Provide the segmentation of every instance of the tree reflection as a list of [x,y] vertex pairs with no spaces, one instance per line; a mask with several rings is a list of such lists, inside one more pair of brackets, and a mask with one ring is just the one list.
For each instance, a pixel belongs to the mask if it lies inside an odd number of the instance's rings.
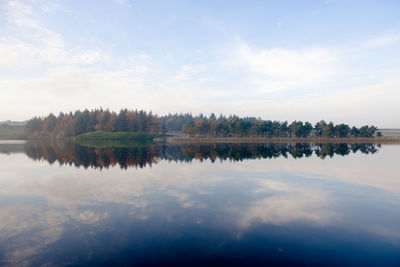
[[25,153],[31,158],[35,160],[44,160],[52,164],[81,166],[85,168],[107,168],[117,166],[123,169],[130,167],[141,168],[155,164],[161,160],[181,162],[190,162],[194,160],[209,160],[212,162],[219,160],[239,161],[251,159],[268,159],[282,157],[288,158],[289,157],[296,158],[311,157],[313,154],[322,159],[335,156],[343,156],[353,153],[360,152],[366,154],[373,154],[379,151],[377,146],[373,144],[322,144],[300,143],[255,143],[243,144],[227,143],[205,144],[185,144],[161,143],[145,146],[113,147],[97,148],[82,146],[73,142],[64,143],[52,142],[29,142],[25,144]]
[[25,144],[25,153],[31,158],[35,160],[43,160],[47,161],[51,164],[57,163],[61,165],[73,165],[77,167],[81,166],[85,168],[91,167],[94,168],[106,168],[118,166],[123,169],[130,167],[137,167],[142,168],[157,162],[159,158],[159,148],[155,145],[144,147],[127,147],[105,148],[96,148],[79,145],[73,142],[64,143],[61,145],[56,142],[30,142]]

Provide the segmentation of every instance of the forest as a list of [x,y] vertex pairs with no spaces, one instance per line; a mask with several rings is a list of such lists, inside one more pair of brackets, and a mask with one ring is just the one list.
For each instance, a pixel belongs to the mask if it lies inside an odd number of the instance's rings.
[[213,113],[208,117],[201,114],[195,117],[190,114],[170,114],[161,118],[163,131],[179,131],[193,137],[236,137],[240,138],[253,137],[264,137],[268,138],[275,137],[295,137],[299,138],[310,137],[340,138],[353,137],[371,138],[376,135],[380,136],[381,134],[376,126],[370,126],[366,125],[359,128],[345,124],[338,124],[336,125],[331,122],[328,123],[323,120],[320,121],[313,126],[310,122],[294,121],[289,124],[287,121],[282,122],[278,121],[264,120],[260,118],[250,117],[241,118],[235,115],[231,115],[228,117],[221,115],[217,118]]
[[151,112],[123,109],[118,112],[119,113],[101,109],[87,110],[82,111],[78,110],[74,112],[66,113],[61,113],[57,116],[50,114],[45,117],[34,117],[27,122],[25,129],[30,138],[47,136],[66,137],[76,136],[81,134],[95,131],[118,132],[147,132],[155,134],[159,134],[161,129],[159,117]]
[[221,114],[218,118],[213,112],[209,117],[202,114],[195,116],[189,113],[171,114],[159,117],[151,112],[123,109],[118,113],[101,109],[78,111],[67,113],[60,113],[57,117],[53,114],[43,117],[34,117],[28,121],[25,130],[30,139],[46,136],[54,136],[59,138],[76,136],[81,134],[95,131],[116,132],[147,132],[155,135],[178,134],[194,137],[221,138],[226,137],[241,138],[256,137],[269,138],[273,137],[300,138],[313,137],[336,138],[356,137],[369,138],[381,135],[377,127],[365,125],[359,128],[345,124],[336,124],[322,120],[313,125],[309,122],[295,121],[290,123],[278,121],[265,120],[253,117],[240,117],[233,114],[227,117]]

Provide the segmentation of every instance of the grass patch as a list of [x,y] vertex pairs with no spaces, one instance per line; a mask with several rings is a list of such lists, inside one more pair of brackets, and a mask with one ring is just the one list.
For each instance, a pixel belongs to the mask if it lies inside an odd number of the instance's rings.
[[400,129],[381,129],[378,131],[381,131],[384,137],[400,137]]
[[86,133],[76,136],[76,142],[80,145],[88,147],[97,148],[112,148],[110,147],[119,148],[142,148],[150,146],[154,144],[153,139],[156,135],[145,132],[114,132],[98,131]]

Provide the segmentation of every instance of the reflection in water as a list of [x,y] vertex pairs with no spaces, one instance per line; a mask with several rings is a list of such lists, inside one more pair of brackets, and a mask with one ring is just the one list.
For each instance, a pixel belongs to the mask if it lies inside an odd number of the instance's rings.
[[19,153],[24,153],[25,151],[25,143],[10,143],[0,142],[0,154],[4,154]]
[[[147,265],[286,265],[291,266],[308,265],[363,265],[398,266],[400,262],[400,184],[398,177],[400,171],[397,161],[400,146],[348,145],[286,144],[155,144],[145,147],[132,145],[128,148],[92,148],[69,143],[28,143],[21,147],[3,149],[0,158],[0,265],[29,266],[62,266],[67,265],[94,266]],[[327,157],[333,160],[320,160]]]
[[111,166],[119,165],[121,168],[136,167],[142,168],[147,165],[151,166],[161,160],[189,162],[195,159],[201,160],[210,159],[212,163],[217,160],[225,161],[223,160],[239,161],[250,159],[254,159],[288,157],[298,158],[309,157],[314,154],[322,159],[335,156],[343,156],[353,153],[361,152],[367,154],[375,154],[379,149],[373,144],[321,144],[299,143],[277,143],[225,144],[221,143],[211,144],[156,144],[145,146],[116,147],[110,148],[94,148],[80,145],[73,143],[34,143],[30,142],[25,144],[25,152],[31,158],[37,160],[45,160],[52,164],[57,162],[61,165],[66,164],[77,166],[100,168],[107,168]]
[[151,165],[156,162],[159,157],[159,146],[137,147],[98,148],[94,148],[83,146],[73,143],[43,143],[27,143],[25,147],[26,154],[31,158],[37,160],[45,160],[52,164],[57,162],[61,165],[67,164],[77,166],[101,168],[119,165],[122,168],[133,167],[137,167],[141,168],[147,165]]

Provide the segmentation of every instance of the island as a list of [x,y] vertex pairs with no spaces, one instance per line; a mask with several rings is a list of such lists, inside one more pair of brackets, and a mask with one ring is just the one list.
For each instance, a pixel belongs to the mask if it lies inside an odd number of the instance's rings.
[[118,112],[98,108],[91,110],[86,109],[67,113],[60,112],[57,116],[51,113],[42,117],[37,116],[27,121],[24,130],[24,135],[19,134],[19,139],[41,139],[45,138],[72,139],[83,142],[90,140],[151,140],[155,138],[172,142],[288,142],[305,142],[309,141],[328,142],[400,142],[399,138],[382,136],[382,132],[376,125],[366,125],[359,127],[351,126],[344,123],[336,124],[322,120],[314,124],[309,122],[297,121],[287,122],[289,121],[266,120],[254,117],[240,117],[236,115],[225,116],[221,114],[217,117],[213,112],[208,116],[201,114],[195,116],[190,113],[170,114],[161,116],[142,110],[134,110],[122,109]]

